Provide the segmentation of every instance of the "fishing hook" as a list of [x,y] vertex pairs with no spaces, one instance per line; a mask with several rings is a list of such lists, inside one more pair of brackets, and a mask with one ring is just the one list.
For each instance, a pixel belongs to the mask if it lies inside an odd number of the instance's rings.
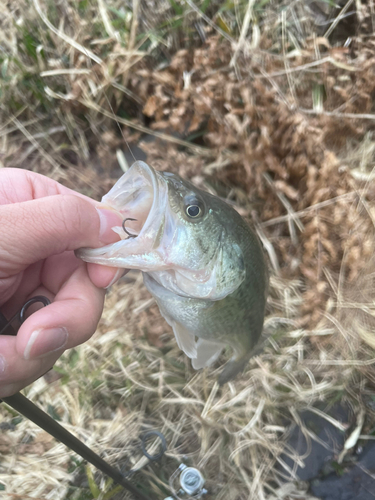
[[125,218],[122,223],[122,227],[125,233],[128,234],[130,238],[134,238],[138,236],[137,235],[129,233],[125,226],[126,221],[137,221],[137,219],[131,218]]

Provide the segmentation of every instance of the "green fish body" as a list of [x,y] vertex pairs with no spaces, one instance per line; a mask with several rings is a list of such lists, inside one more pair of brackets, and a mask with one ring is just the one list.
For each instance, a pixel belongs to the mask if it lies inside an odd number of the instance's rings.
[[81,249],[76,254],[85,261],[117,267],[142,270],[145,285],[155,299],[164,318],[173,329],[178,345],[192,360],[193,368],[198,369],[212,364],[219,356],[223,348],[228,345],[234,349],[234,356],[219,377],[219,383],[225,383],[242,370],[254,351],[262,332],[268,286],[268,273],[262,249],[256,236],[239,214],[224,201],[198,188],[174,174],[156,171],[143,162],[136,162],[103,198],[102,203],[120,213],[124,219],[136,219],[129,228],[138,236],[129,239],[122,227],[113,228],[123,239],[116,243],[97,249]]

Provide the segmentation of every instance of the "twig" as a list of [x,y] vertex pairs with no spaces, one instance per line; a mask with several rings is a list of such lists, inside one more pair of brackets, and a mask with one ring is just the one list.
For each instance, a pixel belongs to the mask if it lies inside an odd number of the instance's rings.
[[253,219],[256,226],[256,230],[257,234],[263,245],[268,254],[269,258],[274,270],[276,275],[280,275],[280,268],[276,252],[272,244],[267,237],[264,232],[261,226],[257,220],[257,217],[254,213]]
[[54,167],[54,171],[51,173],[51,177],[57,171],[61,171],[60,165],[56,162],[52,156],[48,153],[44,149],[38,142],[23,125],[19,120],[14,117],[13,120],[14,123],[25,136],[49,163]]
[[140,1],[138,0],[133,0],[133,18],[132,22],[130,35],[129,40],[128,48],[130,51],[134,49],[136,36],[138,27],[138,17],[139,13]]
[[331,116],[339,118],[361,119],[370,120],[375,120],[375,114],[347,113],[338,112],[332,111],[320,111],[311,109],[299,108],[298,107],[298,111],[304,113],[308,114],[321,115]]
[[304,362],[306,364],[311,364],[321,366],[350,366],[354,367],[361,366],[368,366],[375,365],[375,358],[363,361],[359,360],[343,360],[329,359],[325,360],[315,359],[305,359]]
[[[343,200],[357,196],[357,193],[353,191],[330,199],[310,206],[300,211],[294,212],[294,216],[303,217],[309,215],[311,211],[328,206],[337,201]],[[288,222],[290,218],[290,215],[283,215],[285,216],[280,216],[261,223],[260,226],[262,227],[266,227],[274,225],[278,223],[284,222]]]
[[[307,69],[318,66],[325,63],[330,63],[348,71],[356,71],[356,68],[347,65],[342,63],[338,63],[336,60],[329,56],[324,58],[317,61],[313,61],[313,62],[298,66],[289,68],[285,70],[282,70],[268,74],[267,77],[281,76],[289,73],[301,71]],[[264,75],[260,74],[255,74],[254,77],[257,78],[266,78]]]
[[108,36],[114,39],[118,42],[122,41],[121,40],[119,33],[115,31],[110,21],[107,10],[106,6],[103,0],[98,0],[98,2],[99,12],[102,18],[103,24]]
[[87,69],[69,68],[63,68],[59,69],[51,70],[44,71],[39,74],[40,77],[54,76],[65,75],[75,75],[90,74],[91,70]]
[[295,108],[297,105],[297,101],[295,93],[295,89],[291,78],[291,74],[290,69],[289,62],[286,56],[286,10],[282,11],[282,47],[284,59],[284,64],[287,78],[291,96]]
[[205,156],[211,156],[215,154],[213,150],[199,146],[177,138],[170,135],[158,132],[151,129],[138,124],[109,112],[95,103],[85,100],[80,99],[79,102],[88,108],[96,111],[112,119],[129,127],[147,134],[152,135],[160,139],[180,145],[186,147],[195,151],[195,152]]
[[4,494],[8,496],[12,499],[23,500],[27,499],[34,500],[45,500],[40,497],[37,497],[33,496],[33,497],[24,494],[20,495],[14,493],[6,492],[5,491],[1,494]]
[[[2,130],[12,122],[14,118],[16,118],[26,110],[28,106],[26,105],[24,105],[21,109],[17,111],[15,115],[13,115],[13,117],[7,119],[4,123],[0,125],[0,131],[1,135],[8,135],[6,134],[10,132],[5,131],[1,132]],[[32,119],[32,122],[35,122],[39,120],[39,118],[36,118]],[[30,119],[29,122],[31,122],[31,121]]]
[[328,38],[336,27],[337,25],[344,16],[345,12],[347,11],[349,7],[353,2],[353,0],[348,0],[348,1],[344,7],[342,9],[330,27],[326,32],[324,35],[324,37],[328,39]]
[[293,244],[297,244],[297,238],[295,230],[292,223],[293,221],[301,232],[304,230],[304,226],[302,222],[298,218],[298,217],[284,194],[279,191],[275,186],[271,178],[268,173],[264,173],[263,176],[269,185],[281,202],[287,211],[289,215],[288,216],[288,222],[289,230]]
[[250,24],[250,22],[253,16],[253,7],[256,0],[249,0],[243,23],[241,30],[240,36],[234,53],[230,62],[230,67],[235,66],[237,58],[244,45],[245,45],[246,37]]
[[[140,1],[138,0],[133,0],[132,4],[133,6],[133,16],[129,38],[128,45],[128,50],[131,54],[132,52],[136,52],[135,46],[136,36],[138,28],[138,17],[139,13]],[[129,61],[123,75],[123,84],[126,88],[128,83],[129,77],[129,70],[132,65],[132,55],[129,55]]]
[[332,425],[338,429],[342,431],[346,431],[348,429],[348,425],[343,424],[329,415],[325,413],[317,408],[311,406],[307,408],[307,410],[319,416],[327,421]]
[[218,32],[227,40],[232,43],[236,42],[235,41],[232,37],[218,26],[207,16],[191,1],[193,0],[185,0],[188,5],[206,22],[209,26]]
[[45,15],[40,7],[39,0],[33,0],[34,6],[38,14],[42,20],[52,32],[56,34],[60,38],[80,52],[91,59],[98,64],[102,64],[102,60],[91,51],[83,46],[67,35],[53,26],[52,24]]
[[[10,123],[11,123],[15,116],[16,117],[21,113],[17,113],[17,114],[7,120],[7,121],[4,125],[4,126],[0,127],[0,137],[5,136],[19,130],[19,127],[15,126],[7,129],[2,130],[3,128],[4,127]],[[25,127],[38,122],[45,118],[41,118],[37,117],[39,118],[33,118],[22,123]],[[26,109],[26,105],[25,108],[23,109]]]

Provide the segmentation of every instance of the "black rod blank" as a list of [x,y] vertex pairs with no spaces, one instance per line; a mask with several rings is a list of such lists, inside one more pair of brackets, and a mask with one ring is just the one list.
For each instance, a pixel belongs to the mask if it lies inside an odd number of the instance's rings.
[[[95,453],[82,442],[27,398],[20,393],[14,395],[2,398],[3,401],[22,415],[29,419],[56,439],[75,452],[98,469],[110,477],[116,482],[132,493],[137,500],[152,500],[137,489],[132,483],[127,480],[123,474],[114,468]],[[16,332],[0,311],[0,334],[16,335]]]
[[3,401],[25,417],[29,419],[56,439],[74,451],[87,461],[106,474],[119,484],[128,490],[139,500],[151,500],[144,495],[118,471],[106,462],[72,434],[27,398],[20,393],[3,398]]

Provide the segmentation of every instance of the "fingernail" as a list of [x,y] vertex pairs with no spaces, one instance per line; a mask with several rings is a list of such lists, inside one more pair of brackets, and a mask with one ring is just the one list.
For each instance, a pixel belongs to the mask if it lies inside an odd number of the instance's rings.
[[2,377],[5,373],[6,366],[6,362],[4,356],[0,354],[0,377]]
[[30,337],[24,352],[24,358],[27,360],[43,357],[51,353],[64,347],[68,339],[68,330],[64,327],[59,328],[47,329],[41,329],[33,331]]
[[106,208],[101,208],[99,205],[96,209],[98,213],[100,220],[100,232],[99,239],[104,243],[111,243],[117,241],[119,238],[113,230],[112,232],[112,227],[121,226],[122,222],[122,218],[120,214],[114,210]]
[[118,279],[120,279],[125,272],[127,270],[123,269],[118,269],[112,280],[105,288],[106,289],[107,289],[113,285]]

